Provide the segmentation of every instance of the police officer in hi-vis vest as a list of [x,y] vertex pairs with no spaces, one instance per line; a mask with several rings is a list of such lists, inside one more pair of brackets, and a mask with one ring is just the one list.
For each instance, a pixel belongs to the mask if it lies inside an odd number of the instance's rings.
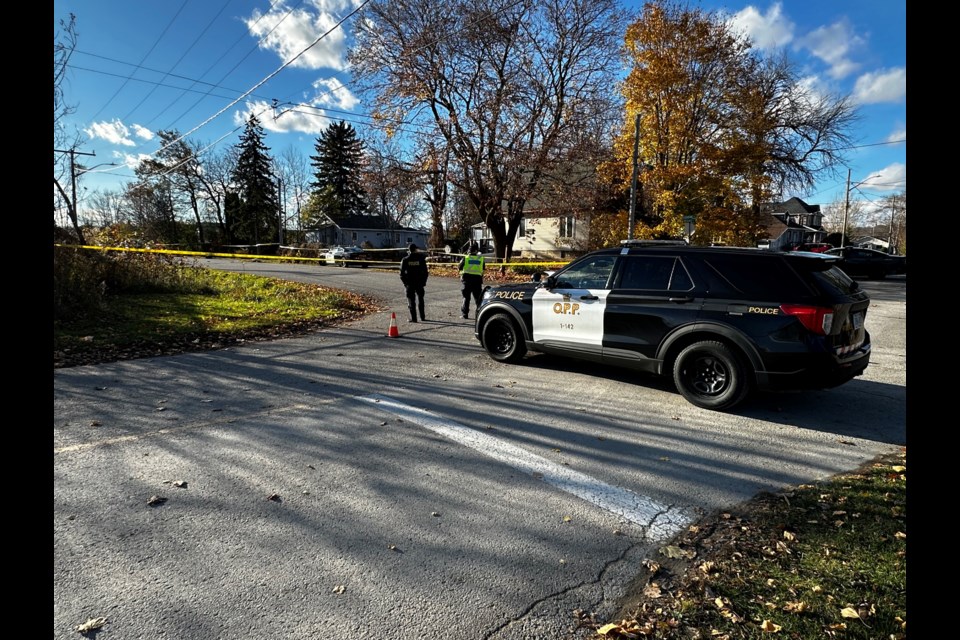
[[405,292],[408,302],[410,317],[410,322],[417,322],[417,311],[419,311],[420,320],[425,320],[424,288],[428,278],[429,274],[425,255],[419,252],[416,244],[411,243],[408,248],[408,255],[401,260],[400,267],[400,278],[405,288]]
[[479,306],[481,300],[483,280],[483,272],[485,264],[484,257],[479,255],[479,246],[476,242],[470,244],[469,253],[460,260],[458,267],[460,274],[462,286],[462,297],[461,314],[463,319],[468,319],[471,297],[473,298],[475,307]]

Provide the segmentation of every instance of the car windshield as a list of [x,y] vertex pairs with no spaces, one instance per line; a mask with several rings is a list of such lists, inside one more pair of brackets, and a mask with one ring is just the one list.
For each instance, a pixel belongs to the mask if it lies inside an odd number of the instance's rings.
[[570,265],[555,276],[554,288],[579,289],[605,289],[616,260],[616,256],[610,255],[602,255],[585,259]]

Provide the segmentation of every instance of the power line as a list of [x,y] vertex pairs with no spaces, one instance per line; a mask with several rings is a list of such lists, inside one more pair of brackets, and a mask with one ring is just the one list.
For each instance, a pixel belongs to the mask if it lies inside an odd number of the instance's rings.
[[[207,24],[190,45],[177,60],[170,69],[163,77],[166,78],[183,60],[186,56],[196,45],[219,17],[230,3],[232,0],[226,0],[217,13]],[[153,89],[144,96],[121,120],[125,121],[152,95],[158,85],[155,85]],[[151,123],[148,120],[147,124]]]
[[109,105],[126,86],[136,69],[140,68],[141,64],[147,59],[162,39],[187,4],[187,0],[184,1],[172,19],[168,23],[161,33],[147,52],[136,66],[136,68],[131,74],[104,105],[95,113],[91,120],[96,120],[105,107]]
[[371,1],[365,0],[360,5],[348,14],[330,29],[317,38],[310,44],[289,60],[283,64],[274,71],[266,76],[247,91],[217,112],[186,133],[173,140],[152,155],[159,153],[180,141],[187,136],[193,133],[218,117],[241,100],[252,93],[256,89],[264,84],[298,59],[310,49],[320,42],[324,38],[339,27],[347,20],[359,11]]

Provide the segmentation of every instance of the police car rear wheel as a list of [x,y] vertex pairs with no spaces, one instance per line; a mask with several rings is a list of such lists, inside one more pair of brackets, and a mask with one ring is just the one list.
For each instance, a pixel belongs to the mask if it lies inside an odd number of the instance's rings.
[[682,396],[692,404],[701,408],[716,410],[729,410],[746,398],[751,390],[746,368],[739,357],[727,345],[714,341],[702,341],[690,345],[683,349],[677,357],[674,365],[673,376],[676,387]]
[[483,345],[493,359],[502,362],[510,363],[519,361],[525,354],[526,346],[522,336],[515,322],[507,314],[498,314],[487,321],[482,330]]

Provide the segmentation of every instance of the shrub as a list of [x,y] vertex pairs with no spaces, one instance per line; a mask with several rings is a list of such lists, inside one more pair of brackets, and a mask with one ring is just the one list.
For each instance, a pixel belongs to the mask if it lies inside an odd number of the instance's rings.
[[70,247],[54,246],[54,321],[59,322],[70,319],[88,318],[102,310],[106,296],[124,293],[187,292],[205,293],[212,290],[198,275],[198,270],[186,266],[180,258],[161,254],[121,251],[100,251]]

